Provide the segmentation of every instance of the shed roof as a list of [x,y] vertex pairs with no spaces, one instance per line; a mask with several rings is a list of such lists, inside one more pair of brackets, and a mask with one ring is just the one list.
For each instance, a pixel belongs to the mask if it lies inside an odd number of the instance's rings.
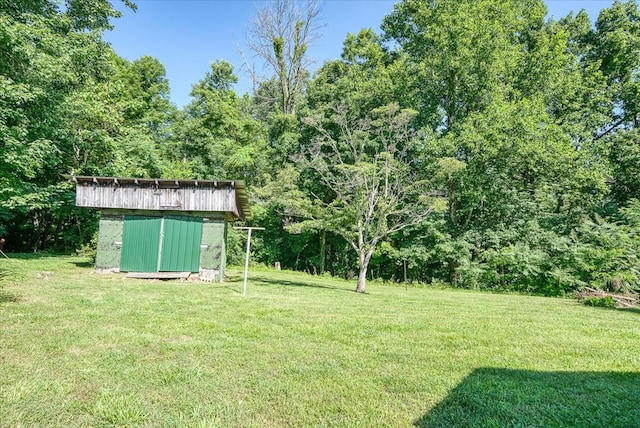
[[85,207],[142,210],[196,211],[203,212],[224,212],[238,219],[244,219],[251,216],[245,182],[241,180],[199,180],[144,178],[109,177],[91,176],[67,176],[67,178],[76,183],[76,205]]

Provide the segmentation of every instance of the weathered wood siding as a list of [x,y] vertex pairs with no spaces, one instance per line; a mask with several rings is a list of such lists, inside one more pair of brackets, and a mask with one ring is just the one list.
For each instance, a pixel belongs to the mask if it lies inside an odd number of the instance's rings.
[[230,212],[237,216],[239,215],[236,203],[236,189],[231,187],[211,187],[207,188],[197,187],[163,188],[141,187],[133,185],[121,185],[88,184],[76,186],[76,206],[107,209],[148,210],[163,211],[179,211]]

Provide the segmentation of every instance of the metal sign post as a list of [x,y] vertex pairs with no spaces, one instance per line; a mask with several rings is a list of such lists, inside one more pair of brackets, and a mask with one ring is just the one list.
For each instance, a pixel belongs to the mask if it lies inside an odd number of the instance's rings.
[[247,238],[246,253],[244,271],[243,291],[242,294],[244,297],[246,294],[246,288],[247,282],[248,270],[250,251],[250,246],[251,240],[252,230],[266,230],[262,227],[234,227],[234,229],[241,230],[248,230]]

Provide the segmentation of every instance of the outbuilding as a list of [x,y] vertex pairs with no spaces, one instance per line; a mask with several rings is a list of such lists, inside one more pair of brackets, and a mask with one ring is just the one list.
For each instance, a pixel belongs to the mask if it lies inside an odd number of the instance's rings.
[[198,180],[73,176],[72,181],[76,182],[76,206],[100,209],[99,229],[95,267],[98,272],[129,272],[136,276],[149,277],[178,277],[196,273],[204,280],[222,280],[225,271],[227,226],[228,222],[250,217],[250,210],[244,181],[235,180]]

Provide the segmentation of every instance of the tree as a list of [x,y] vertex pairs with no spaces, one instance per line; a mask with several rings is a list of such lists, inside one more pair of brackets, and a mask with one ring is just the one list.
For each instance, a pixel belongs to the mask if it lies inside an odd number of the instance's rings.
[[604,177],[598,167],[583,165],[582,153],[573,147],[570,136],[549,117],[541,101],[496,102],[490,112],[471,114],[455,134],[451,133],[443,140],[453,147],[464,167],[452,168],[453,173],[442,180],[448,200],[448,211],[445,241],[456,241],[459,248],[467,248],[466,252],[441,252],[453,255],[454,259],[442,260],[449,265],[449,280],[466,286],[493,287],[540,291],[545,283],[544,272],[547,266],[559,262],[554,253],[563,239],[605,195]]
[[[309,46],[319,38],[321,25],[317,22],[321,12],[321,2],[317,0],[306,0],[300,3],[293,0],[275,0],[266,3],[265,7],[258,11],[251,28],[247,40],[248,47],[269,66],[275,74],[278,84],[278,97],[277,104],[282,113],[295,115],[296,107],[303,89],[304,83],[308,75],[308,67],[311,61],[307,53]],[[254,82],[258,80],[257,74],[253,73]]]
[[471,113],[487,109],[495,100],[508,94],[519,70],[521,58],[525,51],[524,42],[532,30],[542,26],[546,9],[542,0],[479,0],[439,1],[405,0],[394,6],[394,11],[384,19],[382,27],[386,38],[399,44],[411,58],[408,80],[413,86],[421,120],[435,130],[445,133]]
[[598,138],[602,138],[603,144],[609,151],[612,173],[611,187],[614,201],[622,207],[631,199],[640,197],[640,174],[638,174],[638,162],[640,158],[640,141],[639,137],[640,119],[640,10],[636,1],[621,2],[617,0],[610,8],[602,10],[596,22],[595,29],[584,44],[588,47],[588,58],[599,67],[606,80],[606,92],[609,97],[609,123],[598,130]]
[[[34,250],[55,246],[59,249],[72,249],[88,236],[79,226],[81,214],[70,208],[73,197],[72,187],[62,181],[61,174],[71,172],[77,160],[75,148],[80,139],[89,144],[102,138],[78,138],[73,125],[86,121],[82,118],[68,119],[78,103],[72,106],[80,93],[95,83],[109,80],[109,48],[101,39],[101,32],[110,26],[109,20],[120,15],[107,0],[68,0],[62,8],[60,2],[47,0],[0,2],[0,124],[0,222],[0,226],[14,250]],[[100,135],[102,130],[93,128],[92,132]],[[84,116],[94,116],[92,112],[82,112]]]
[[121,113],[125,122],[129,125],[143,128],[147,131],[158,141],[165,138],[165,129],[175,111],[175,107],[171,103],[169,97],[169,84],[163,64],[155,58],[146,55],[131,62],[121,58],[116,58],[116,63],[114,80],[119,83],[120,87],[118,92]]
[[265,171],[264,165],[268,156],[262,124],[252,117],[248,112],[248,100],[238,97],[232,88],[237,81],[232,65],[225,61],[216,61],[211,64],[211,68],[199,82],[193,86],[191,94],[193,99],[176,121],[167,156],[174,161],[181,161],[190,164],[194,175],[199,178],[233,178],[246,180],[250,185],[259,184]]
[[612,122],[607,130],[609,132],[620,127],[639,127],[640,121],[640,10],[636,1],[632,0],[625,3],[616,0],[610,8],[602,10],[595,24],[596,29],[592,36],[593,46],[591,53],[593,62],[599,62],[600,68],[607,80],[609,93],[613,100],[611,118]]
[[364,118],[374,109],[398,101],[400,97],[396,91],[403,86],[402,81],[405,76],[400,71],[403,62],[394,61],[394,57],[385,50],[380,39],[372,29],[363,29],[357,34],[348,34],[343,44],[341,59],[325,63],[317,72],[314,79],[309,83],[306,95],[306,105],[316,113],[323,112],[330,114],[335,106],[337,100],[341,100],[348,105],[350,116]]
[[[351,118],[345,105],[337,106],[328,122],[312,116],[304,121],[319,133],[296,158],[297,162],[317,175],[334,197],[328,202],[323,198],[316,197],[314,206],[306,211],[313,219],[301,223],[299,227],[312,226],[320,222],[329,230],[343,237],[358,255],[359,272],[356,292],[365,293],[366,277],[370,261],[378,245],[387,237],[401,230],[420,224],[433,210],[433,198],[429,197],[429,182],[421,177],[418,171],[419,160],[408,155],[413,145],[418,141],[410,125],[415,113],[392,104],[375,110],[366,119]],[[337,129],[337,133],[328,130],[328,126]]]
[[[164,137],[166,123],[173,111],[168,99],[168,86],[163,67],[156,59],[145,57],[132,63],[118,57],[102,39],[102,32],[111,27],[110,19],[121,15],[108,0],[67,0],[62,7],[62,2],[45,0],[0,2],[0,142],[0,232],[7,237],[13,250],[20,251],[52,248],[64,251],[72,250],[89,241],[97,225],[95,213],[75,208],[73,187],[61,175],[70,174],[156,176],[160,173],[162,164],[157,142]],[[127,7],[136,8],[130,1],[124,0]]]
[[623,130],[618,132],[610,138],[611,142],[611,146],[610,161],[612,165],[612,194],[616,202],[622,205],[626,204],[630,199],[640,199],[640,170],[637,165],[640,165],[640,130],[635,129],[631,130]]
[[[397,43],[395,54],[408,56],[405,68],[409,71],[400,100],[421,113],[418,122],[431,131],[437,143],[430,148],[442,164],[433,176],[448,199],[448,213],[424,233],[433,237],[433,246],[442,249],[431,254],[432,260],[448,268],[447,280],[467,286],[510,287],[514,289],[543,290],[547,281],[546,270],[564,267],[561,254],[577,227],[606,204],[609,171],[607,146],[596,139],[616,122],[615,114],[625,113],[624,127],[632,123],[633,97],[622,98],[623,91],[616,93],[619,81],[634,82],[636,12],[631,5],[613,7],[614,13],[603,12],[594,34],[585,12],[559,21],[545,21],[546,8],[542,0],[457,0],[428,1],[403,0],[382,23],[386,38]],[[628,148],[619,156],[627,161],[615,177],[621,188],[634,187],[636,175],[621,170],[634,163],[634,148],[630,139],[617,139],[617,146]],[[628,84],[626,94],[633,94],[634,85]]]

